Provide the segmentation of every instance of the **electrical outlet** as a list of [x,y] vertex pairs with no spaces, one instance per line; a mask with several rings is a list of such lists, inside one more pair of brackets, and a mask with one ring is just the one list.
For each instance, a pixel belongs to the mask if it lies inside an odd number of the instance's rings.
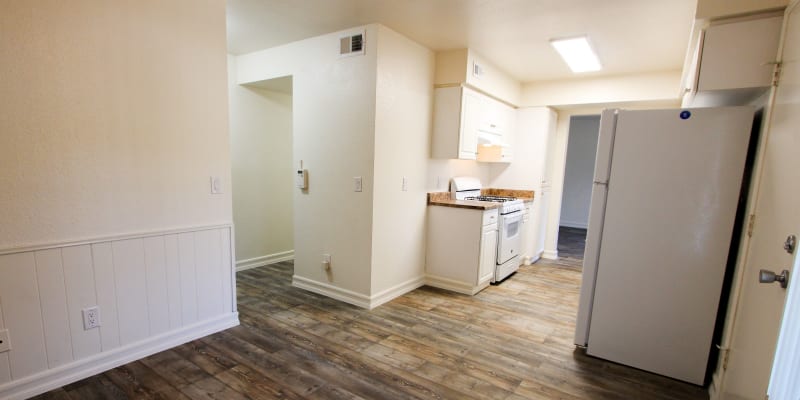
[[84,330],[87,330],[99,327],[101,324],[99,307],[97,306],[82,309],[83,320],[84,326]]
[[10,340],[9,335],[9,331],[6,329],[2,330],[0,330],[0,353],[9,351],[11,348]]
[[401,188],[402,191],[407,191],[408,189],[408,178],[406,177],[402,177],[402,181]]
[[325,271],[329,271],[331,267],[331,258],[330,254],[323,254],[323,257],[322,266]]
[[353,178],[354,180],[354,191],[357,192],[362,192],[362,177],[360,176],[358,176]]

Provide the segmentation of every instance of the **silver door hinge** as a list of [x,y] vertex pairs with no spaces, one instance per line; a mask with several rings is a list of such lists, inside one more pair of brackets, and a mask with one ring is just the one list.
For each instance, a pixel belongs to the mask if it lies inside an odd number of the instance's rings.
[[779,83],[781,72],[782,63],[780,62],[776,62],[775,61],[773,70],[772,83],[771,83],[773,87],[777,87]]
[[724,352],[723,360],[723,364],[722,366],[723,370],[727,370],[730,352],[730,349],[726,348],[720,350]]
[[755,220],[755,214],[750,214],[747,227],[747,233],[748,237],[752,237],[754,228]]

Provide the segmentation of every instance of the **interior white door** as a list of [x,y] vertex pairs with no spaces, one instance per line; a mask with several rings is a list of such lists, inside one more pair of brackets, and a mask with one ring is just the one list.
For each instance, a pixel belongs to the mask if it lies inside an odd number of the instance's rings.
[[[800,169],[800,103],[800,23],[798,17],[798,2],[794,1],[785,19],[785,29],[782,72],[772,111],[769,131],[766,137],[765,149],[756,209],[756,221],[751,242],[749,257],[745,265],[743,283],[731,340],[729,360],[723,377],[721,390],[724,398],[764,399],[767,389],[787,292],[776,284],[759,284],[757,278],[759,269],[792,270],[793,256],[783,249],[783,244],[788,234],[800,235],[800,214],[797,210],[800,199],[800,187],[797,182]],[[774,399],[796,399],[797,397],[770,397]],[[792,379],[798,377],[795,370]]]
[[688,119],[680,110],[622,111],[618,113],[602,238],[587,349],[588,354],[696,384],[703,384],[740,191],[754,111],[749,107],[724,108],[693,109]]

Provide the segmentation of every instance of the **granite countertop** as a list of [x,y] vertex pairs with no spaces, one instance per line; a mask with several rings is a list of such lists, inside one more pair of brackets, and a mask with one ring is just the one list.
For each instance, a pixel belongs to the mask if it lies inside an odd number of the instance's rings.
[[[495,209],[500,207],[501,203],[497,203],[481,201],[463,200],[452,200],[450,192],[429,192],[427,195],[427,204],[432,205],[483,210]],[[515,197],[527,202],[533,201],[534,197],[534,191],[524,190],[500,189],[490,188],[481,190],[481,195],[500,196],[506,196]]]
[[499,208],[501,203],[494,203],[481,201],[465,200],[454,200],[450,198],[450,192],[429,192],[427,198],[427,204],[431,205],[451,207],[484,210],[494,209]]
[[482,195],[496,196],[501,196],[514,197],[520,199],[524,201],[534,201],[534,191],[530,190],[521,190],[505,189],[489,188],[487,189],[482,189],[481,192]]

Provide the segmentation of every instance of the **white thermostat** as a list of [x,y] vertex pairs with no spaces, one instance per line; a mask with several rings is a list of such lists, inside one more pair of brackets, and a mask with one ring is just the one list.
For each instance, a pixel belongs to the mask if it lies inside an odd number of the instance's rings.
[[296,177],[296,187],[302,189],[307,189],[308,187],[308,172],[305,168],[301,170],[297,170]]

